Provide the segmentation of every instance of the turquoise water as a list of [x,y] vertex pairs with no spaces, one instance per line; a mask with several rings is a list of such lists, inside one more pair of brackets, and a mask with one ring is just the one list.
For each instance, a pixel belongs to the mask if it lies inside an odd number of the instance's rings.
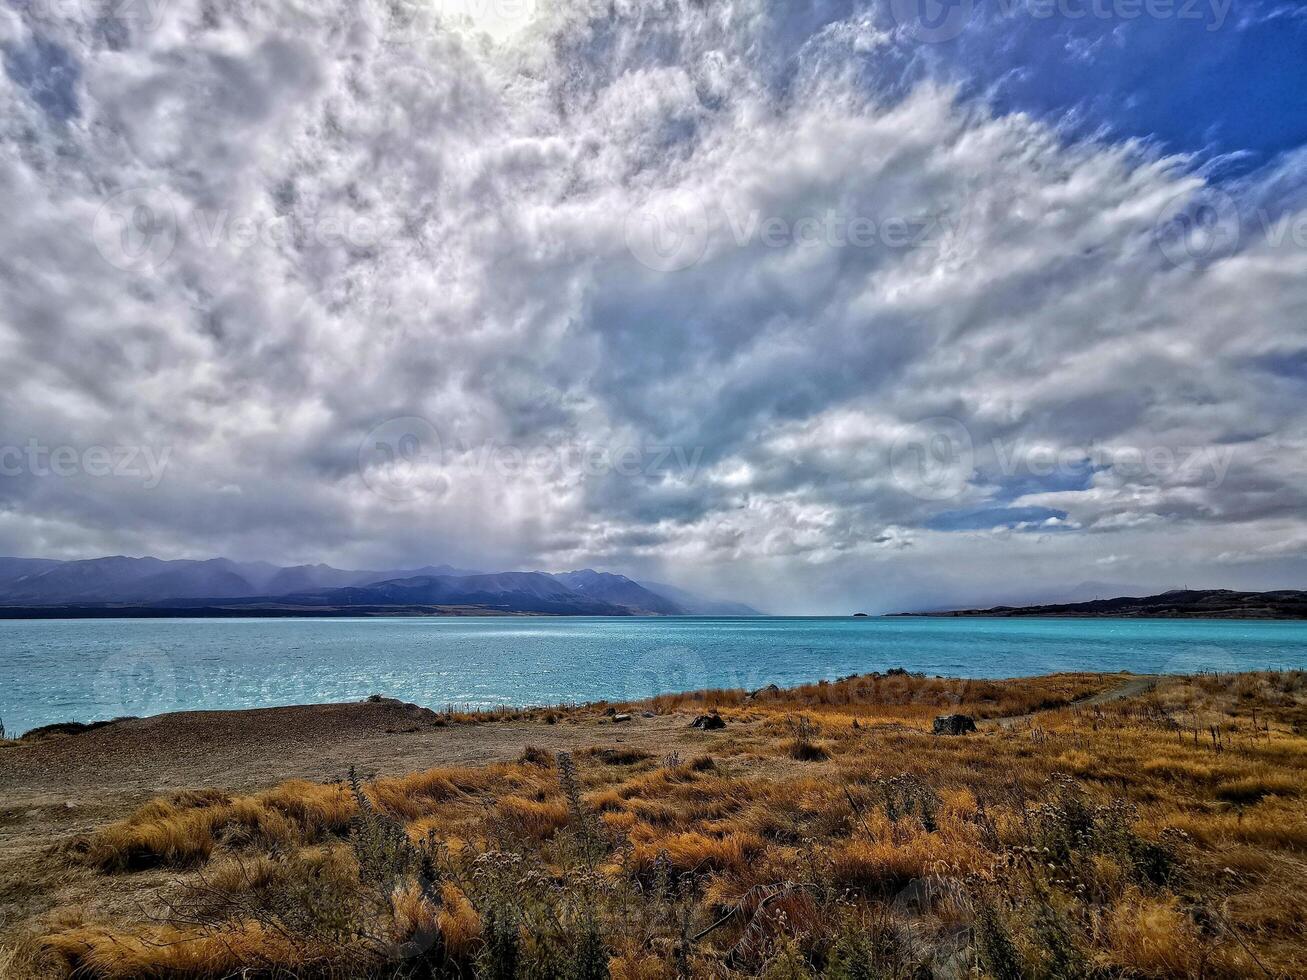
[[0,621],[0,717],[12,733],[67,719],[83,721],[199,708],[224,709],[352,700],[379,692],[432,707],[518,705],[645,697],[658,692],[711,687],[782,685],[900,666],[934,675],[985,678],[1080,670],[1156,673],[1307,667],[1307,622],[791,618],[747,619],[478,618],[474,619],[401,618],[397,619],[284,619]]

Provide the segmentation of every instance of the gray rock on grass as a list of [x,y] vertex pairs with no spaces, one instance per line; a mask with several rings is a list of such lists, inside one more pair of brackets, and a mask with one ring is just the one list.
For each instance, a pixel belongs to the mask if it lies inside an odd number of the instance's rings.
[[973,717],[965,715],[955,714],[936,717],[933,724],[933,735],[959,736],[978,731]]

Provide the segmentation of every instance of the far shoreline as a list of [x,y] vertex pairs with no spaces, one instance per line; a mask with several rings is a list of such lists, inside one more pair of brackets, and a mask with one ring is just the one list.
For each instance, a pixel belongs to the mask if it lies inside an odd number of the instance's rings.
[[860,612],[820,616],[676,614],[649,612],[633,606],[625,611],[597,612],[528,603],[494,605],[459,603],[312,604],[267,600],[179,599],[164,603],[141,604],[96,602],[76,604],[0,605],[0,620],[41,619],[70,619],[375,618],[505,618],[667,619],[672,620],[850,619],[859,620],[933,618],[1086,619],[1307,620],[1307,591],[1290,589],[1253,592],[1218,589],[1193,590],[1181,589],[1148,596],[1126,596],[1088,601],[895,612],[872,615]]

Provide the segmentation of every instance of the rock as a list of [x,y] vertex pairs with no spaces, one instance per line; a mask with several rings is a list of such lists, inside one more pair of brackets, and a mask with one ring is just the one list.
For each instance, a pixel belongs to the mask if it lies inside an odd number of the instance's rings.
[[624,713],[615,713],[612,718],[613,723],[622,723],[631,721],[632,717],[630,714]]
[[650,710],[642,711],[642,717],[647,718],[653,718],[657,717],[656,713]]
[[777,695],[781,693],[781,688],[773,682],[765,687],[753,691],[747,694],[744,700],[747,702],[751,702],[761,696],[766,695]]
[[933,724],[933,734],[955,736],[977,731],[975,721],[971,716],[956,714],[936,717]]
[[725,729],[726,725],[725,721],[717,714],[701,715],[695,718],[690,727],[700,729],[705,731]]

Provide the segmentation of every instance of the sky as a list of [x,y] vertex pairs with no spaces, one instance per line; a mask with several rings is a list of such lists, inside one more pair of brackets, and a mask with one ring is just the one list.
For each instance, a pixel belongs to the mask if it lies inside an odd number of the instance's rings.
[[677,584],[784,613],[841,613],[1064,597],[1082,591],[1307,587],[1307,6],[1278,0],[643,0],[4,0],[0,27],[0,555],[72,558],[119,554],[388,568],[443,563],[482,569],[594,567]]

